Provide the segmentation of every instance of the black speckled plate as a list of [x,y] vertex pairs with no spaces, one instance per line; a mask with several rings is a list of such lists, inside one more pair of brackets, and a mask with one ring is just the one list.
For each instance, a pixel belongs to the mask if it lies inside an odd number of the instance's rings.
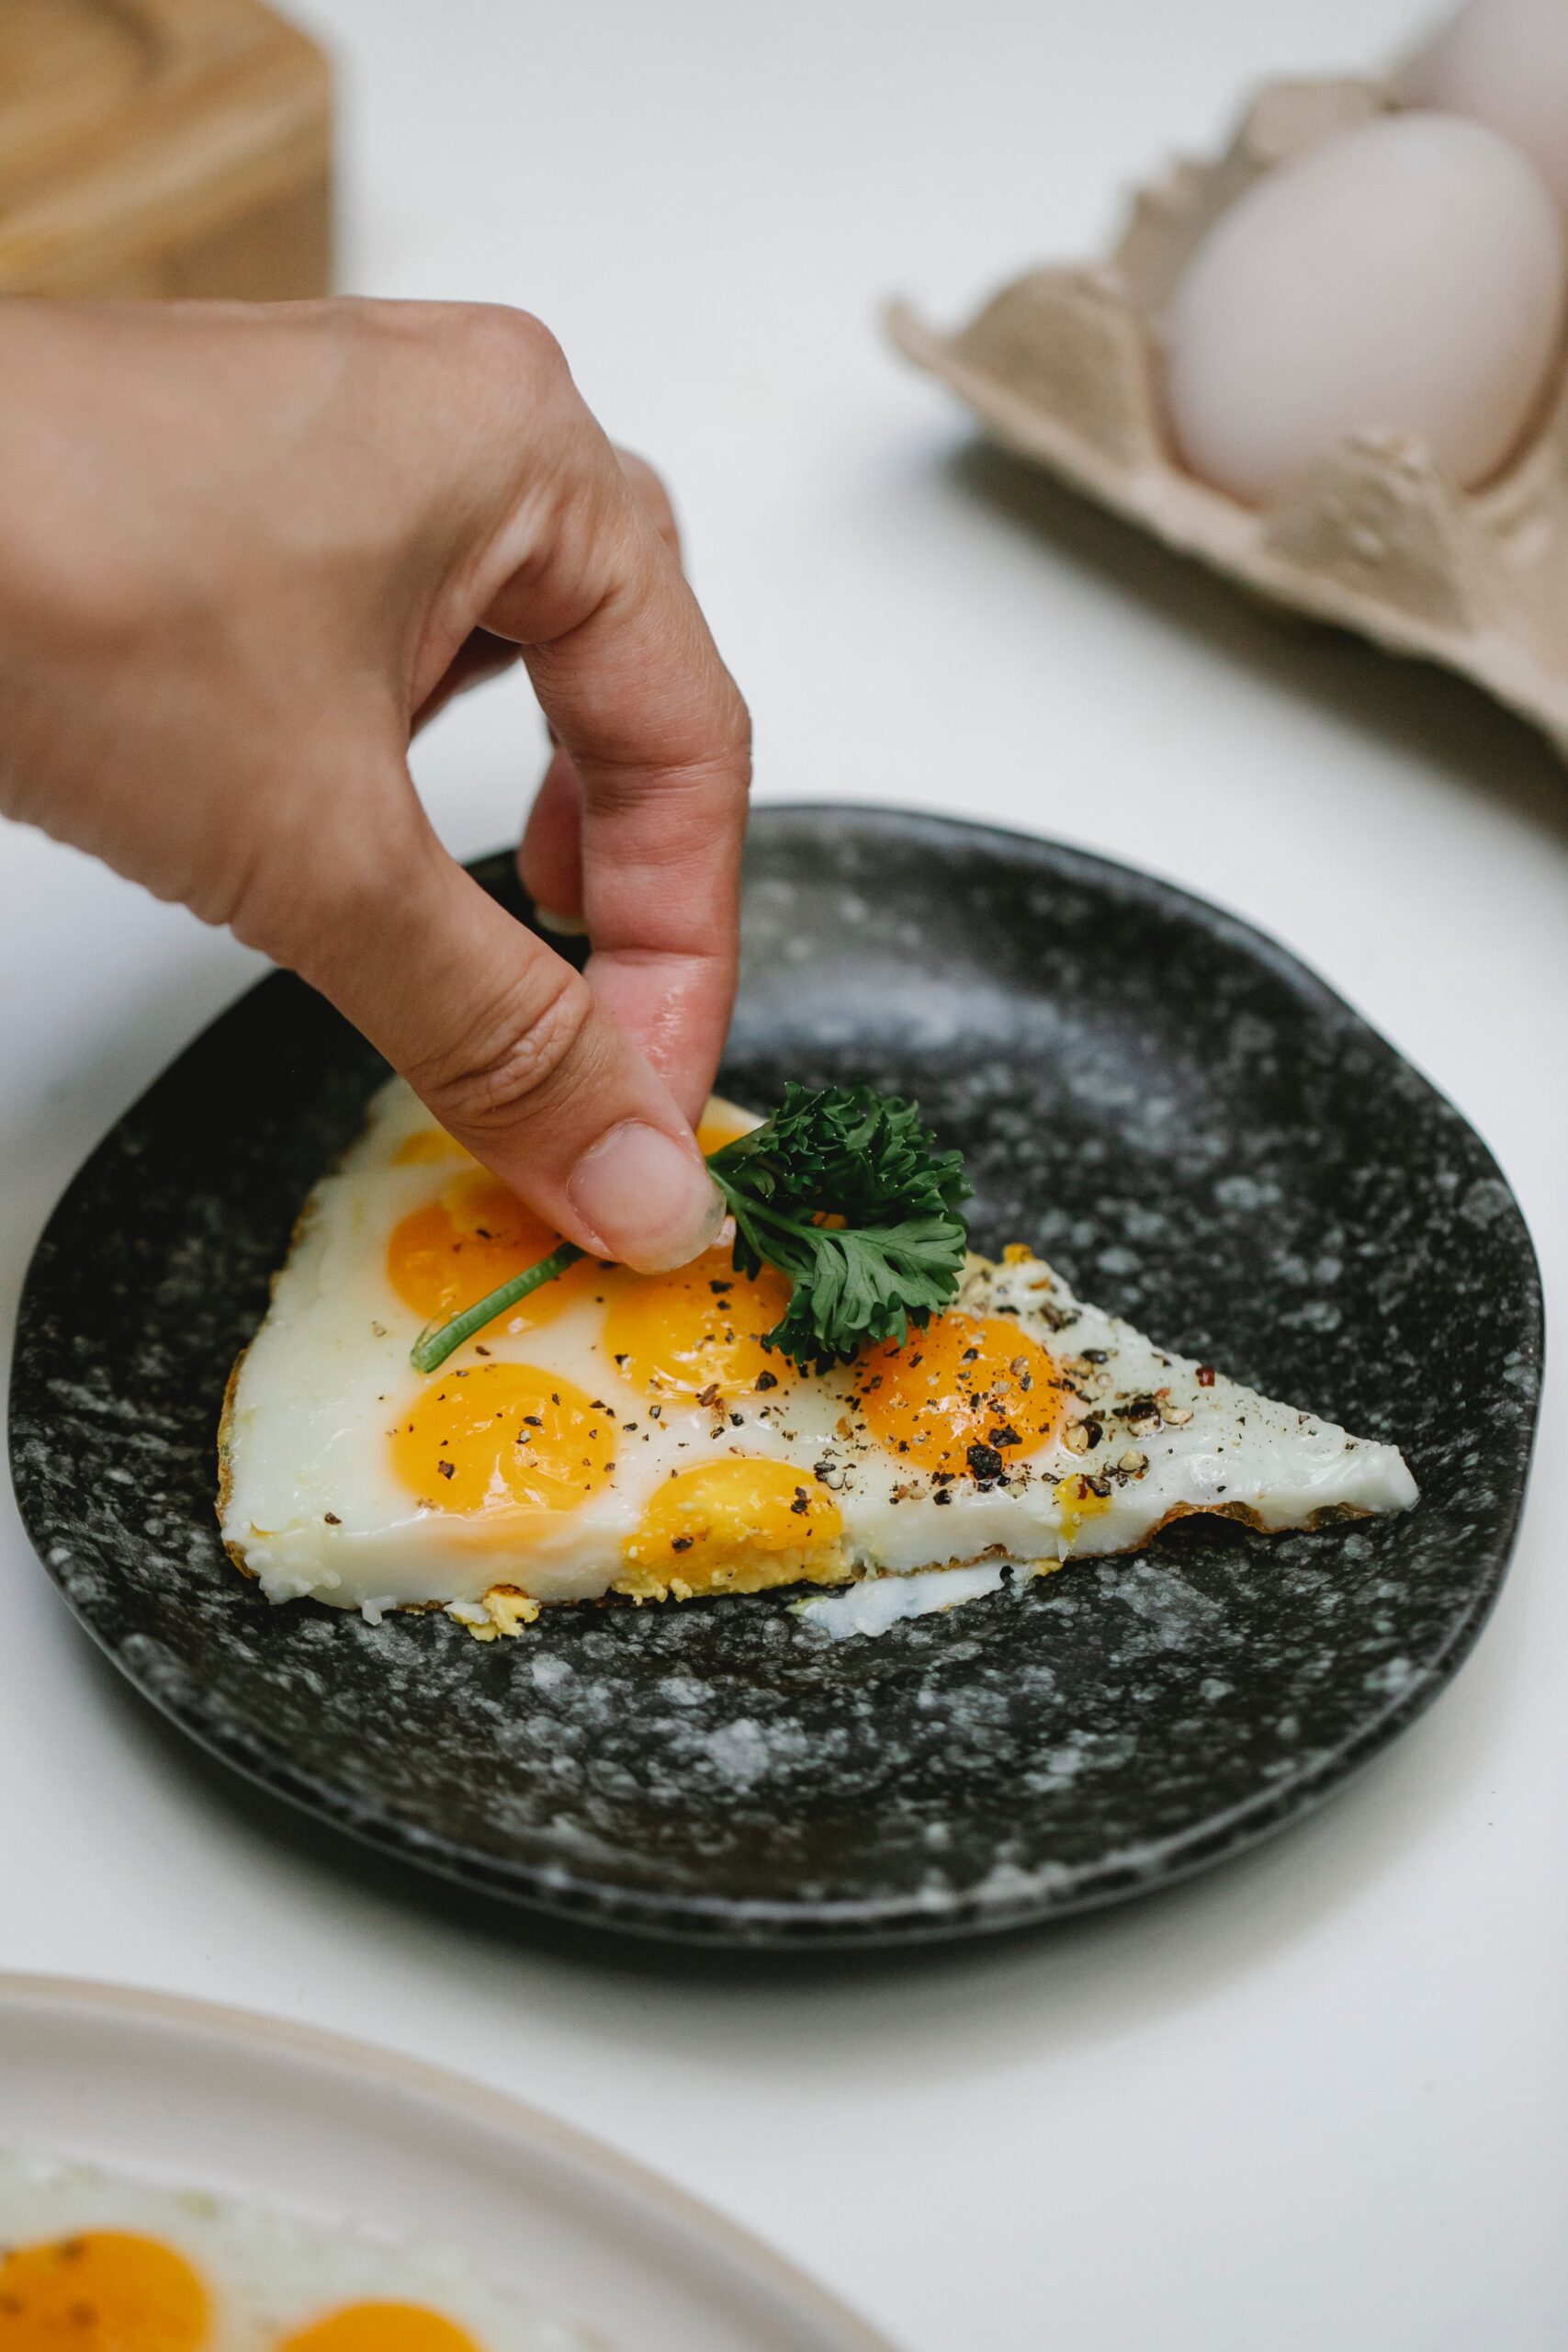
[[[1162,884],[1041,841],[891,811],[766,808],[756,817],[748,871],[748,956],[725,1090],[765,1104],[789,1074],[912,1090],[975,1175],[977,1246],[1032,1241],[1088,1295],[1268,1391],[1405,1448],[1424,1491],[1409,1517],[1282,1540],[1190,1521],[1136,1559],[1080,1566],[869,1640],[828,1641],[772,1596],[662,1608],[556,1610],[519,1642],[478,1645],[443,1617],[400,1615],[378,1627],[309,1604],[273,1609],[224,1560],[212,1515],[215,1423],[229,1363],[259,1318],[303,1194],[353,1133],[383,1068],[353,1031],[292,978],[269,978],[202,1035],[105,1140],[62,1201],[39,1248],[24,1296],[11,1410],[14,1477],[34,1544],[73,1609],[142,1691],[213,1752],[341,1827],[470,1884],[609,1926],[716,1941],[904,1940],[997,1928],[1132,1894],[1236,1849],[1314,1804],[1426,1705],[1469,1649],[1505,1571],[1528,1473],[1542,1351],[1539,1274],[1520,1212],[1483,1143],[1450,1106],[1310,973],[1245,926]],[[501,858],[479,870],[503,898],[515,888]]]

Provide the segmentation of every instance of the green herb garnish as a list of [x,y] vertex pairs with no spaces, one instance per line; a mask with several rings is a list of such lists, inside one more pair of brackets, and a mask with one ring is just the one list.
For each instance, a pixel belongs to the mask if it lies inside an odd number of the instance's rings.
[[954,1205],[971,1192],[957,1152],[939,1153],[914,1103],[864,1088],[811,1090],[792,1082],[772,1118],[712,1156],[709,1163],[736,1220],[735,1265],[749,1276],[769,1263],[790,1276],[793,1290],[784,1316],[765,1340],[804,1369],[822,1370],[853,1356],[866,1340],[904,1340],[910,1321],[921,1326],[957,1293],[967,1235]]
[[[955,1296],[964,1260],[967,1235],[955,1205],[971,1193],[958,1152],[939,1152],[914,1103],[864,1087],[812,1089],[790,1082],[779,1107],[764,1124],[708,1157],[735,1223],[734,1265],[747,1276],[769,1263],[787,1275],[793,1288],[785,1314],[763,1341],[804,1369],[819,1371],[852,1358],[867,1340],[902,1340]],[[585,1254],[567,1242],[452,1319],[422,1334],[412,1353],[417,1370],[433,1373],[460,1344]]]

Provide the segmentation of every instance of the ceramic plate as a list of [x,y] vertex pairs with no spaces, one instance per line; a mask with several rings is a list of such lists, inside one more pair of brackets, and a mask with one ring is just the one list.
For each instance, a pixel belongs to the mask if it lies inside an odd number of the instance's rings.
[[52,1980],[0,1976],[0,2141],[6,2148],[72,2157],[173,2188],[207,2189],[314,2220],[470,2254],[482,2274],[558,2315],[600,2330],[614,2352],[891,2352],[886,2342],[757,2241],[662,2180],[535,2109],[429,2067],[329,2035],[172,1996]]
[[[203,1035],[110,1134],[65,1194],[40,1244],[25,1293],[13,1390],[12,1452],[20,1503],[41,1558],[79,1615],[146,1695],[218,1755],[347,1831],[479,1887],[615,1927],[727,1941],[915,1939],[1011,1924],[1135,1893],[1241,1847],[1315,1804],[1431,1700],[1472,1641],[1505,1569],[1526,1479],[1541,1363],[1539,1274],[1519,1210],[1483,1145],[1450,1105],[1310,972],[1247,927],[1166,885],[1043,841],[893,811],[771,807],[758,812],[748,862],[745,972],[723,1089],[765,1106],[788,1077],[864,1080],[913,1093],[974,1174],[976,1243],[1032,1242],[1086,1295],[1264,1390],[1406,1450],[1424,1498],[1408,1517],[1280,1540],[1191,1521],[1135,1559],[1083,1566],[870,1638],[831,1643],[773,1595],[669,1608],[554,1610],[520,1642],[479,1646],[444,1617],[400,1615],[377,1628],[312,1605],[272,1609],[225,1561],[212,1516],[215,1425],[228,1366],[261,1316],[298,1207],[318,1173],[352,1137],[383,1067],[344,1022],[291,977],[269,978]],[[503,899],[515,888],[501,857],[479,870]]]

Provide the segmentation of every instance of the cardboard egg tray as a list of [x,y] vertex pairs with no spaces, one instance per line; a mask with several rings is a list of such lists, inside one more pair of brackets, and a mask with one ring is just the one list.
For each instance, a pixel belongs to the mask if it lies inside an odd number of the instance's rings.
[[1177,460],[1161,411],[1156,322],[1188,255],[1213,220],[1265,171],[1392,105],[1386,82],[1346,79],[1280,82],[1264,88],[1249,108],[1224,158],[1208,165],[1183,162],[1136,197],[1121,243],[1102,265],[1039,268],[1006,287],[957,334],[940,334],[898,303],[887,314],[893,339],[909,358],[953,387],[998,440],[1164,540],[1281,605],[1359,631],[1391,651],[1436,661],[1469,677],[1541,728],[1568,757],[1568,376],[1561,375],[1544,413],[1506,470],[1476,492],[1448,485],[1418,439],[1382,432],[1354,435],[1262,508],[1249,508],[1192,477]]

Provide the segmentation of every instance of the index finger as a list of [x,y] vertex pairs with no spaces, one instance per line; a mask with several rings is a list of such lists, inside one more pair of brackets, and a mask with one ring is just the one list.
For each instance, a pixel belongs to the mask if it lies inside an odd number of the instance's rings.
[[626,482],[610,446],[581,409],[578,465],[558,481],[554,559],[543,571],[525,561],[500,589],[484,615],[484,627],[519,642],[542,706],[581,780],[584,919],[593,947],[587,973],[602,1002],[640,1043],[694,1122],[712,1085],[732,1008],[738,962],[739,869],[750,777],[750,726],[745,707],[676,560]]

